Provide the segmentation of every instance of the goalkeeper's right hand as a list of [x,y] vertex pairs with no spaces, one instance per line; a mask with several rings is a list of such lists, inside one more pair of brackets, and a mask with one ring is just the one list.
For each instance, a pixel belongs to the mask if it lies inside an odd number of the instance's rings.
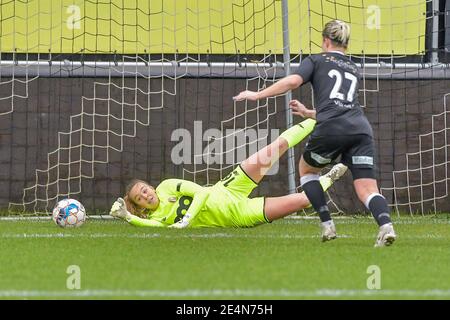
[[128,215],[132,215],[127,211],[126,207],[124,199],[123,199],[119,197],[114,203],[110,211],[110,215],[117,218],[126,219]]

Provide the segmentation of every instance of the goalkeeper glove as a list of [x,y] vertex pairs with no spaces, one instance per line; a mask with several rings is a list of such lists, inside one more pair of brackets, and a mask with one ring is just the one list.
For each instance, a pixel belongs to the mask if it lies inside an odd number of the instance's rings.
[[111,216],[127,220],[131,215],[132,214],[128,212],[126,208],[125,201],[121,198],[119,197],[114,203],[110,211],[110,214]]
[[188,214],[186,214],[181,220],[169,226],[169,228],[182,229],[188,227],[190,223],[190,218],[192,217]]

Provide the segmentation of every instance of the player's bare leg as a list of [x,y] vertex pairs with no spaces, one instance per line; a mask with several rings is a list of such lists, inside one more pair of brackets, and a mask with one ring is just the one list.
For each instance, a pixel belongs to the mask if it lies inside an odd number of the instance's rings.
[[241,167],[246,173],[255,183],[259,183],[272,166],[289,148],[288,144],[286,140],[280,137],[278,137],[275,141],[263,148],[256,153],[252,155],[241,163]]
[[[265,203],[265,211],[266,217],[269,221],[273,221],[287,216],[300,210],[307,208],[311,206],[310,202],[304,192],[300,193],[294,194],[278,197],[267,197]],[[320,177],[320,183],[324,191],[325,191],[346,172],[347,168],[344,164],[336,164],[330,171],[324,175]]]
[[301,193],[291,194],[285,196],[275,197],[266,197],[265,202],[264,210],[266,217],[269,221],[273,221],[287,216],[298,211],[308,207],[310,203],[304,192]]
[[289,148],[294,146],[304,139],[308,135],[312,132],[316,121],[312,119],[307,119],[285,131],[273,142],[252,155],[241,163],[241,167],[246,173],[255,183],[259,183],[264,176],[265,176],[272,166]]

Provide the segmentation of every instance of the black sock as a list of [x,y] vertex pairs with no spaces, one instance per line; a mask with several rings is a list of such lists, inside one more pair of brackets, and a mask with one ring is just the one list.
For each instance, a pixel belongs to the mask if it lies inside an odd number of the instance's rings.
[[368,203],[367,207],[371,212],[373,216],[377,222],[379,226],[381,226],[387,223],[391,223],[390,214],[390,210],[387,203],[386,199],[382,196],[378,194],[372,197]]
[[307,196],[310,202],[316,211],[319,215],[321,222],[331,221],[330,213],[327,205],[325,195],[322,187],[319,180],[310,180],[302,185],[302,188]]

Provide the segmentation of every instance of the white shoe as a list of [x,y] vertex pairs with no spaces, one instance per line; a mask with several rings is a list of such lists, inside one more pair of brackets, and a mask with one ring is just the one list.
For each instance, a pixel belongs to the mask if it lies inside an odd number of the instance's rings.
[[348,167],[341,163],[337,163],[339,164],[334,165],[331,170],[327,172],[324,176],[331,179],[334,182],[344,175],[348,168]]
[[[344,175],[348,168],[344,164],[340,163],[338,163],[332,167],[332,169],[325,174],[321,176],[320,177],[320,182],[322,186],[323,189],[326,190],[336,181],[341,177]],[[312,204],[310,203],[304,208],[312,208]],[[326,180],[329,179],[330,181]]]
[[396,240],[396,236],[392,223],[388,223],[380,227],[376,242],[375,243],[374,247],[379,247],[390,246]]
[[322,224],[322,242],[324,242],[332,240],[336,238],[337,237],[336,230],[336,229],[334,225],[335,224],[326,226]]

